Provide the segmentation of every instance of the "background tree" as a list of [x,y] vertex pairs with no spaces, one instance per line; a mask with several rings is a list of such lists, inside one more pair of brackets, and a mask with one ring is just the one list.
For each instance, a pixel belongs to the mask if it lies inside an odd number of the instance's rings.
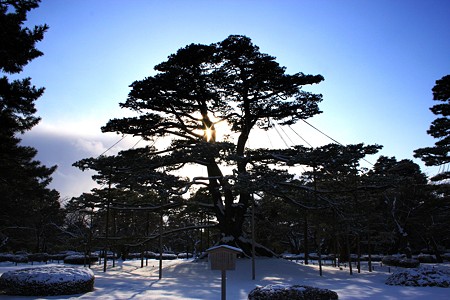
[[[436,81],[436,85],[432,88],[433,100],[440,102],[429,109],[438,116],[432,123],[427,133],[437,139],[434,146],[417,149],[414,152],[414,156],[423,160],[427,166],[444,166],[450,162],[449,150],[450,148],[450,122],[449,118],[450,114],[450,75],[447,75]],[[438,255],[438,245],[443,246],[448,245],[448,240],[445,238],[448,234],[445,228],[449,228],[443,216],[450,210],[449,201],[449,185],[448,180],[450,177],[450,173],[448,169],[442,168],[442,172],[432,177],[431,181],[439,182],[439,184],[431,186],[434,199],[429,199],[422,207],[427,207],[425,216],[421,223],[427,227],[427,230],[422,231],[422,235],[429,243],[434,248],[434,252]]]
[[[47,25],[36,26],[32,29],[23,26],[28,12],[38,6],[39,1],[28,0],[7,1],[1,0],[0,5],[0,71],[3,75],[0,80],[0,204],[2,208],[0,214],[0,237],[9,241],[6,246],[9,250],[19,247],[39,251],[44,249],[43,241],[44,227],[52,222],[61,223],[59,212],[59,195],[56,191],[46,188],[51,180],[51,175],[57,167],[45,167],[35,159],[37,151],[33,148],[20,145],[21,140],[19,135],[30,129],[40,121],[36,114],[35,102],[43,93],[45,89],[32,86],[30,78],[10,81],[7,75],[20,73],[25,65],[33,59],[43,54],[35,48],[35,44],[43,39],[44,32],[48,29]],[[55,214],[48,215],[43,211],[50,208],[56,210]]]
[[[433,106],[430,109],[435,115],[440,116],[433,121],[427,133],[429,134],[438,140],[433,147],[427,147],[418,149],[414,151],[414,156],[423,160],[427,166],[439,166],[447,164],[450,160],[449,152],[450,146],[450,136],[449,132],[450,128],[450,122],[449,118],[450,112],[450,75],[447,75],[436,81],[436,83],[432,90],[433,94],[433,101],[440,101],[440,103]],[[450,171],[443,171],[443,172],[430,179],[437,181],[450,178]]]
[[[192,44],[169,56],[168,60],[156,66],[157,74],[133,83],[127,101],[120,106],[139,113],[137,117],[110,120],[102,130],[106,132],[117,132],[139,136],[147,140],[169,136],[173,142],[165,149],[145,149],[146,155],[150,156],[169,172],[183,168],[190,164],[200,165],[206,169],[207,177],[195,179],[191,184],[201,184],[207,186],[222,238],[222,242],[239,246],[247,252],[250,248],[248,241],[243,235],[243,227],[246,212],[251,203],[251,195],[254,191],[248,188],[250,183],[263,175],[262,171],[267,171],[263,162],[256,160],[247,154],[246,145],[251,131],[256,127],[267,129],[272,126],[272,120],[278,121],[280,125],[289,125],[319,113],[318,104],[322,99],[320,95],[303,91],[301,86],[318,83],[324,79],[319,75],[307,75],[300,73],[288,75],[272,56],[262,53],[246,36],[231,36],[221,42],[209,45]],[[237,138],[218,141],[216,131],[219,121]],[[224,174],[223,164],[229,165],[232,169],[232,173]],[[148,174],[155,172],[149,167]]]
[[380,208],[377,212],[378,218],[382,221],[377,223],[382,225],[378,230],[378,234],[386,233],[390,240],[385,244],[388,253],[406,253],[409,257],[412,253],[412,249],[418,250],[420,243],[417,243],[417,233],[420,227],[422,227],[420,219],[423,215],[420,208],[431,198],[430,190],[427,186],[427,179],[420,169],[420,167],[412,161],[406,159],[398,161],[393,157],[380,156],[374,166],[373,170],[370,175],[372,181],[385,187],[378,196],[381,204]]

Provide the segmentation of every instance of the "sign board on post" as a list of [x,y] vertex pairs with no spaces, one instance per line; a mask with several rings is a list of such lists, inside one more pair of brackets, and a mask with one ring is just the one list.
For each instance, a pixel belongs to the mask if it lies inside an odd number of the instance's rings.
[[206,251],[208,254],[208,259],[210,266],[211,270],[222,270],[222,300],[226,300],[226,270],[235,270],[237,254],[242,253],[242,249],[226,245],[218,245],[220,246],[215,246],[208,249]]

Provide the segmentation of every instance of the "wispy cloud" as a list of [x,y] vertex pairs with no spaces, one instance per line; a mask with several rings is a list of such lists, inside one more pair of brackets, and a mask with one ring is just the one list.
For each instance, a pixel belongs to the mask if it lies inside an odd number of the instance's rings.
[[[67,198],[78,196],[84,192],[88,192],[97,185],[91,178],[93,172],[84,172],[72,166],[73,163],[84,158],[99,156],[107,151],[107,155],[116,154],[118,151],[130,148],[137,142],[137,138],[129,137],[122,139],[121,135],[111,134],[104,134],[98,129],[93,130],[92,127],[86,126],[86,122],[80,122],[80,125],[74,124],[65,124],[62,126],[41,122],[40,124],[22,136],[22,144],[35,147],[38,151],[36,159],[40,161],[47,166],[57,165],[58,169],[53,175],[53,180],[50,186],[59,191],[62,198]],[[120,143],[116,144],[120,139]]]

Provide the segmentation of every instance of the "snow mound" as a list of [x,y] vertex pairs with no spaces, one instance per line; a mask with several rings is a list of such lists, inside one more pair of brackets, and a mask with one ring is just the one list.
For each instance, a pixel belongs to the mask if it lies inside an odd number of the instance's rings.
[[331,300],[338,299],[338,296],[336,292],[327,289],[323,289],[309,286],[297,285],[287,285],[277,284],[275,285],[268,285],[263,287],[261,286],[257,287],[250,292],[248,296],[248,300],[283,300],[287,299],[296,300],[306,300],[310,299],[319,300]]
[[30,295],[37,296],[60,295],[78,294],[88,292],[93,290],[95,277],[93,272],[87,268],[78,268],[59,266],[48,266],[44,267],[28,268],[5,272],[0,278],[0,289],[11,295]]
[[390,276],[388,278],[385,283],[389,285],[416,286],[421,287],[430,286],[443,287],[447,288],[450,287],[450,269],[446,268],[428,267],[423,267],[415,269],[407,269],[396,272]]

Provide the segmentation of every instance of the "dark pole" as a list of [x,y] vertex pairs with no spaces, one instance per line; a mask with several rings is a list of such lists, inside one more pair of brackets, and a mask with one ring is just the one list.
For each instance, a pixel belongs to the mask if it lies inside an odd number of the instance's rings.
[[255,208],[254,199],[254,195],[252,192],[252,208],[251,223],[252,241],[252,280],[255,280],[255,225],[255,214],[254,212]]
[[221,274],[221,300],[226,300],[226,270],[224,269],[222,269]]
[[108,239],[109,218],[109,214],[111,198],[111,174],[110,174],[108,190],[107,208],[106,215],[106,219],[105,238],[105,242],[104,257],[104,261],[103,272],[106,272],[107,264],[107,254],[109,242]]
[[159,249],[160,253],[159,254],[159,279],[162,279],[162,251],[163,243],[162,239],[163,231],[163,214],[161,211],[160,216],[160,221],[159,238]]

